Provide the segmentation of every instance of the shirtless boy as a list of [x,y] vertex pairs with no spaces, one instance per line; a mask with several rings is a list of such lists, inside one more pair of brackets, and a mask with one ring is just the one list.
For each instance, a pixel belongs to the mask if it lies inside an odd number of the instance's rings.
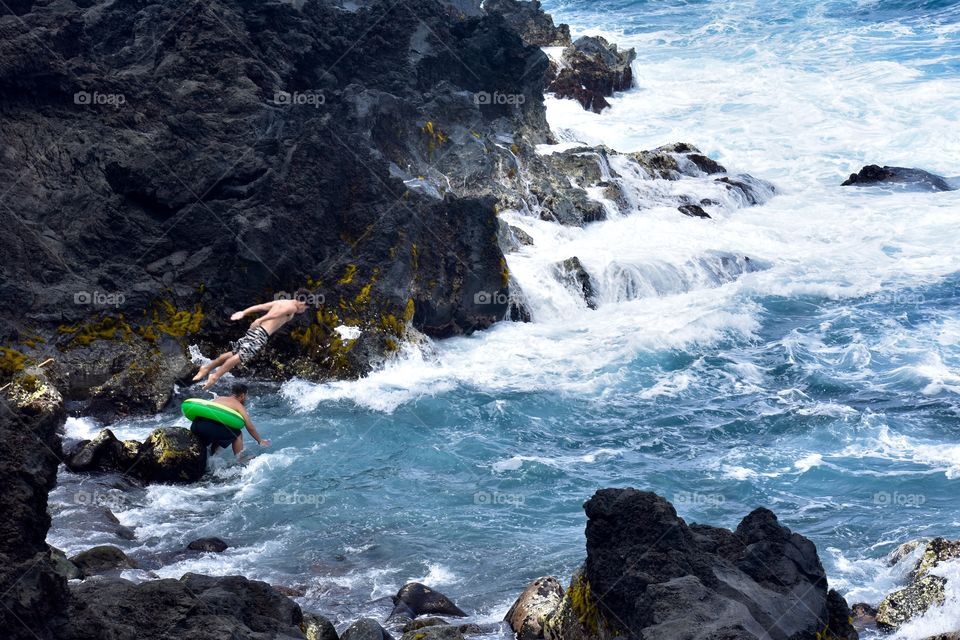
[[200,368],[192,381],[198,381],[210,374],[203,387],[204,390],[211,388],[219,379],[238,364],[247,364],[263,347],[269,338],[273,334],[297,314],[305,312],[307,306],[305,299],[309,292],[301,290],[295,294],[294,299],[284,299],[253,306],[233,314],[230,320],[237,321],[252,313],[267,312],[252,322],[247,332],[239,341],[231,343],[231,349]]

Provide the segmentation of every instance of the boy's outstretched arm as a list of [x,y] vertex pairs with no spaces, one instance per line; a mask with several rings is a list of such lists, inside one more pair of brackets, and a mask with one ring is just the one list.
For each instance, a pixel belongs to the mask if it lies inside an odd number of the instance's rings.
[[249,307],[241,311],[236,312],[231,315],[231,320],[239,320],[252,313],[269,310],[274,306],[274,302],[270,302]]

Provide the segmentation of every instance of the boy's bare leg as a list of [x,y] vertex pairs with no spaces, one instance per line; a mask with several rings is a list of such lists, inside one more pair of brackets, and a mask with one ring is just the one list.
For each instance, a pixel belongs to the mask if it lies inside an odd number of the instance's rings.
[[241,432],[237,437],[232,444],[232,449],[235,456],[238,456],[244,448],[243,441],[243,437]]
[[240,355],[232,354],[220,365],[218,369],[211,374],[202,388],[204,390],[211,388],[219,379],[237,365],[240,361]]
[[229,357],[233,355],[233,351],[229,351],[223,353],[215,359],[206,364],[201,366],[197,374],[191,379],[195,382],[200,380],[206,376],[210,371],[223,364]]

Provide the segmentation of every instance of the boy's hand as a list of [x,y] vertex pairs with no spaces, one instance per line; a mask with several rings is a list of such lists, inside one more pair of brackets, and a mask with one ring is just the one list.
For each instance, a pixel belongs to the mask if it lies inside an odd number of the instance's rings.
[[239,311],[234,313],[230,316],[230,320],[237,321],[244,317],[243,311]]
[[269,447],[271,443],[269,439],[261,439],[259,443],[261,447],[262,446],[265,447]]

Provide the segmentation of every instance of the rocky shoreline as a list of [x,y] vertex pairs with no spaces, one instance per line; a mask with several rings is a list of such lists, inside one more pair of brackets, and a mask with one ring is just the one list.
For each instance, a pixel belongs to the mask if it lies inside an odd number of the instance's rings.
[[[190,345],[215,353],[239,335],[226,318],[239,307],[310,289],[310,314],[274,340],[250,374],[263,379],[360,377],[394,357],[403,341],[467,334],[499,322],[531,319],[504,256],[532,241],[497,215],[508,208],[562,225],[581,226],[627,211],[638,195],[624,175],[676,181],[677,189],[647,197],[682,216],[708,218],[719,209],[759,205],[775,193],[775,186],[745,174],[734,174],[686,142],[635,153],[581,146],[543,155],[536,147],[558,141],[545,120],[545,90],[598,113],[633,82],[634,53],[598,38],[573,39],[534,2],[427,2],[411,7],[383,1],[280,3],[215,1],[201,5],[102,0],[91,2],[13,2],[0,21],[0,75],[5,196],[0,233],[6,253],[0,290],[0,477],[6,481],[0,549],[0,624],[9,638],[339,638],[321,612],[306,612],[280,588],[244,578],[196,576],[133,583],[116,575],[136,563],[112,547],[97,547],[69,559],[47,545],[47,499],[61,465],[80,473],[119,473],[144,482],[194,482],[205,470],[206,453],[189,432],[160,429],[144,442],[119,442],[109,430],[69,452],[62,451],[62,425],[68,413],[105,421],[161,411],[192,373]],[[568,583],[546,576],[530,586],[506,616],[520,640],[628,638],[857,638],[846,602],[828,584],[813,543],[781,526],[772,512],[756,509],[734,531],[684,523],[664,498],[630,489],[603,489],[587,502],[587,561]],[[895,627],[943,599],[944,579],[929,571],[954,556],[956,542],[930,541],[906,587],[874,606],[854,605],[858,626]],[[456,605],[423,606],[423,593],[407,586],[396,596],[422,599],[383,621],[359,620],[338,636],[345,639],[455,640],[484,630],[474,625],[446,624]],[[863,172],[849,184],[916,181],[941,190],[943,180],[893,167]],[[572,284],[594,306],[593,286],[577,255],[557,264],[557,278]],[[716,198],[696,198],[683,180],[709,186]],[[559,62],[550,62],[542,46],[564,47]],[[205,540],[197,548],[214,552],[223,541]]]

